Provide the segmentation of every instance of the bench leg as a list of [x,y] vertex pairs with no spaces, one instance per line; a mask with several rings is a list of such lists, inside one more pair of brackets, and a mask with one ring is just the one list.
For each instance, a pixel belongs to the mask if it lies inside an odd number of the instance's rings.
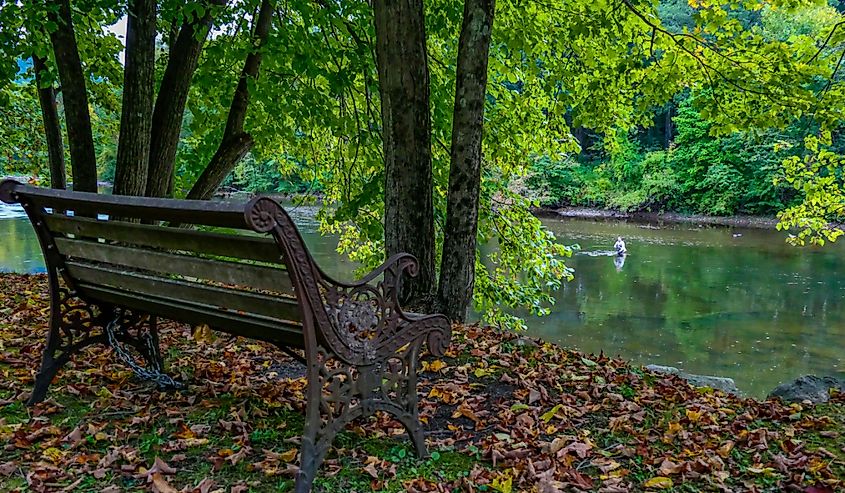
[[46,351],[42,358],[42,364],[36,376],[33,390],[26,404],[31,406],[45,399],[50,384],[62,365],[58,364]]
[[74,297],[65,289],[56,287],[52,292],[50,325],[45,348],[42,354],[41,366],[36,376],[33,391],[26,405],[33,405],[44,400],[48,389],[53,379],[60,369],[69,361],[72,356],[91,344],[106,343],[103,333],[92,334],[90,329],[101,324],[102,313],[99,308]]
[[[355,419],[372,415],[376,410],[389,413],[402,423],[409,435],[418,457],[425,458],[429,457],[418,413],[416,387],[416,368],[418,345],[413,345],[402,354],[378,364],[359,367],[343,365],[322,353],[317,363],[309,365],[305,428],[302,440],[299,471],[296,478],[295,493],[308,493],[317,472],[336,435]],[[327,366],[327,360],[334,360]]]

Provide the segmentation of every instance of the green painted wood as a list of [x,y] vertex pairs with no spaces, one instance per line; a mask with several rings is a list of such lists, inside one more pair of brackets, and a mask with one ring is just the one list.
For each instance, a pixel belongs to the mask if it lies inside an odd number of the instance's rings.
[[303,329],[301,325],[291,322],[283,322],[278,320],[251,314],[239,314],[228,312],[212,306],[195,303],[185,303],[168,299],[165,294],[161,297],[148,296],[116,288],[80,282],[77,287],[82,295],[93,302],[119,306],[177,321],[193,324],[208,324],[212,329],[236,335],[299,348],[304,347]]
[[78,239],[56,238],[55,242],[60,254],[70,258],[67,260],[82,259],[128,267],[128,268],[183,276],[195,279],[215,281],[228,285],[233,285],[266,290],[288,294],[293,292],[290,277],[285,269],[261,266],[242,263],[198,258],[193,256],[147,250]]
[[77,282],[107,286],[148,296],[160,297],[164,294],[170,301],[185,303],[200,303],[231,312],[250,313],[282,320],[301,322],[301,312],[295,298],[284,296],[271,296],[247,291],[225,288],[163,277],[153,276],[123,269],[119,267],[114,268],[101,264],[88,264],[70,261],[65,264],[68,272]]
[[183,224],[196,224],[243,229],[249,229],[244,220],[244,204],[240,203],[169,199],[111,195],[50,189],[21,184],[14,186],[14,193],[24,195],[38,206],[58,210],[71,210],[78,216],[94,216],[98,214],[105,214],[113,217],[136,218],[146,221],[165,221]]
[[170,250],[178,250],[274,263],[279,263],[281,256],[278,246],[272,239],[253,236],[204,232],[180,228],[175,228],[118,221],[106,221],[80,217],[72,217],[56,214],[48,214],[43,217],[50,231],[90,238],[98,238],[148,247]]

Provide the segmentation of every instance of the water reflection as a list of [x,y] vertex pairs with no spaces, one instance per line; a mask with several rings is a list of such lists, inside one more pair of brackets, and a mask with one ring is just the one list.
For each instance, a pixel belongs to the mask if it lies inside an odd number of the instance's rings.
[[[658,229],[630,224],[571,220],[546,220],[546,224],[567,244],[579,244],[582,251],[567,261],[576,271],[575,280],[561,288],[551,317],[528,320],[531,334],[588,352],[604,351],[642,364],[655,363],[681,367],[690,372],[733,377],[749,395],[763,396],[781,382],[807,373],[844,375],[843,346],[845,339],[845,245],[836,244],[820,249],[794,249],[784,244],[782,235],[772,231],[715,229],[683,226]],[[34,231],[19,209],[0,206],[0,246],[0,271],[43,272],[43,261]],[[322,238],[317,231],[316,206],[302,206],[289,208],[317,262],[332,276],[350,280],[355,264],[336,255],[336,238]],[[618,257],[612,247],[617,236],[624,236],[629,255]]]
[[577,254],[568,261],[576,270],[575,279],[560,291],[552,316],[529,324],[531,333],[589,352],[606,351],[644,364],[655,363],[684,367],[687,371],[733,377],[741,389],[760,397],[784,380],[806,373],[842,375],[845,334],[845,251],[842,244],[818,249],[795,249],[784,244],[782,235],[771,231],[676,226],[661,230],[630,224],[550,219],[546,225],[567,243],[578,243],[585,252],[605,250],[620,235],[624,236],[630,255],[620,264],[619,259]]

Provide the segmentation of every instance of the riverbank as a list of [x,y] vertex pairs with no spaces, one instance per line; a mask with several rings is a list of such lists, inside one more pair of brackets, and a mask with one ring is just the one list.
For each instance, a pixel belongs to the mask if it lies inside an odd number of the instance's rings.
[[[336,492],[380,490],[429,492],[464,491],[515,492],[612,491],[839,491],[845,477],[845,398],[837,394],[829,404],[810,407],[744,399],[708,389],[696,389],[674,376],[657,374],[617,359],[569,351],[549,343],[476,326],[456,326],[448,357],[438,360],[425,356],[419,385],[421,413],[432,458],[422,461],[415,459],[398,423],[384,416],[357,423],[340,435],[321,470],[315,491]],[[49,312],[45,276],[0,275],[0,371],[5,375],[0,384],[0,491],[116,491],[205,492],[220,488],[237,492],[291,489],[303,419],[301,367],[272,346],[223,336],[212,341],[191,341],[189,326],[162,323],[161,335],[168,361],[167,371],[189,383],[187,391],[164,394],[137,380],[108,352],[94,347],[59,374],[47,401],[29,410],[22,406],[38,362]]]
[[693,214],[691,215],[672,212],[657,213],[649,212],[635,212],[631,213],[613,210],[579,207],[542,207],[534,209],[534,213],[540,217],[622,220],[643,223],[677,223],[696,224],[706,226],[718,226],[763,229],[775,229],[778,222],[776,217],[742,215],[730,216],[713,216]]

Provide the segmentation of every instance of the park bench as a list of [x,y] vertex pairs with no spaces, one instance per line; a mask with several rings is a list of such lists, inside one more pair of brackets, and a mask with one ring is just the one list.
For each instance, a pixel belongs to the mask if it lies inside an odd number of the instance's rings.
[[417,410],[416,376],[418,359],[423,341],[433,355],[442,355],[450,343],[450,326],[445,316],[405,314],[398,304],[402,273],[416,275],[417,261],[408,254],[397,254],[358,282],[339,282],[327,276],[313,260],[289,215],[275,200],[261,196],[243,204],[104,195],[40,188],[8,180],[0,182],[0,201],[21,204],[34,227],[44,254],[51,299],[50,325],[41,364],[29,403],[42,401],[55,374],[74,355],[93,343],[110,346],[136,373],[166,387],[180,384],[162,372],[162,361],[156,325],[158,317],[193,324],[206,324],[215,330],[272,343],[306,364],[306,416],[295,491],[308,491],[319,466],[337,434],[348,422],[380,410],[392,414],[404,425],[420,457],[428,455]]

